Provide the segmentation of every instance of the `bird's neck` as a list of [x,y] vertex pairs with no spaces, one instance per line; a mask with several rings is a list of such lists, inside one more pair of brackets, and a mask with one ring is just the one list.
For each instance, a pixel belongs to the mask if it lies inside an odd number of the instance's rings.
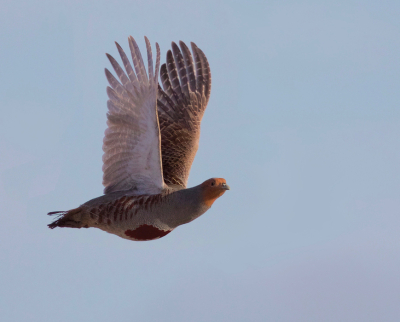
[[175,214],[178,225],[189,223],[203,214],[210,208],[210,203],[205,202],[202,194],[202,190],[200,186],[194,186],[196,187],[180,190],[175,192],[175,201],[177,204],[178,213]]
[[202,198],[204,203],[207,207],[211,207],[214,202],[220,197],[223,195],[225,191],[224,190],[210,189],[203,189],[201,193],[202,194]]

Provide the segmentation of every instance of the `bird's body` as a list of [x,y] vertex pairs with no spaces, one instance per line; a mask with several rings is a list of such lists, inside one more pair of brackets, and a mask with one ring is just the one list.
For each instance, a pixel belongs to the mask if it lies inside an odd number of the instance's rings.
[[[203,187],[201,185],[187,189],[183,189],[178,186],[165,188],[162,193],[151,195],[137,195],[132,191],[115,192],[91,200],[77,208],[69,211],[68,216],[61,218],[63,226],[69,227],[84,228],[95,227],[105,231],[127,239],[140,241],[161,238],[170,232],[178,226],[185,224],[197,218],[208,210],[217,197],[204,195]],[[60,224],[56,222],[52,224],[56,227]],[[223,181],[220,179],[213,179],[217,181]]]
[[172,42],[172,51],[167,52],[167,64],[161,65],[161,77],[163,89],[158,85],[157,79],[160,57],[158,43],[155,76],[153,72],[153,64],[150,44],[146,37],[148,60],[148,77],[145,70],[142,58],[136,42],[130,36],[129,41],[135,73],[121,46],[117,45],[126,73],[111,56],[107,55],[121,82],[117,81],[107,69],[106,75],[111,87],[107,88],[109,112],[103,147],[104,195],[89,201],[77,208],[64,212],[51,212],[61,216],[48,227],[52,228],[59,227],[84,228],[94,227],[130,240],[151,240],[163,237],[180,225],[185,224],[197,218],[209,209],[214,201],[229,189],[224,179],[212,178],[193,188],[186,188],[190,168],[197,151],[200,132],[200,123],[209,98],[211,87],[211,75],[207,60],[203,52],[192,43],[192,49],[195,59],[194,63],[190,52],[184,43],[180,43],[182,51]]

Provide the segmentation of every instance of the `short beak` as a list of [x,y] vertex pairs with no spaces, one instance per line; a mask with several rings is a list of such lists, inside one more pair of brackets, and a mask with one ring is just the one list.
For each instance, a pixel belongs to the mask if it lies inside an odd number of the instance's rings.
[[230,187],[226,184],[222,187],[226,190],[230,190]]

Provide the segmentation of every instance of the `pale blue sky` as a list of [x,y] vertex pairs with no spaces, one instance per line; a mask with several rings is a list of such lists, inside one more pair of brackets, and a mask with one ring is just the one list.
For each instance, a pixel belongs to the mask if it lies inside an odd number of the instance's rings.
[[[0,55],[2,63],[0,75],[0,210],[1,214],[0,321],[320,321],[400,321],[400,313],[400,1],[116,1],[1,1],[0,13]],[[110,67],[105,52],[118,56],[114,41],[118,41],[127,51],[128,35],[134,36],[143,50],[145,34],[153,44],[159,41],[163,62],[171,41],[195,42],[206,54],[211,65],[213,85],[210,103],[203,119],[200,148],[192,169],[189,186],[196,185],[211,177],[224,177],[232,188],[205,215],[159,240],[151,242],[131,242],[98,230],[47,229],[49,211],[70,209],[102,193],[102,142],[106,119],[106,81],[103,68]]]

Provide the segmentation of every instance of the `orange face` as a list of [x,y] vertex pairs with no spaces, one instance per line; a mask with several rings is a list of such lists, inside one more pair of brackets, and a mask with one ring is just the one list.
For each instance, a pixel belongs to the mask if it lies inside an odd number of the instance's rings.
[[226,184],[226,180],[222,178],[212,178],[202,183],[203,193],[204,202],[205,202],[208,207],[211,207],[215,200],[221,196],[227,191],[225,190],[230,190],[229,186]]

